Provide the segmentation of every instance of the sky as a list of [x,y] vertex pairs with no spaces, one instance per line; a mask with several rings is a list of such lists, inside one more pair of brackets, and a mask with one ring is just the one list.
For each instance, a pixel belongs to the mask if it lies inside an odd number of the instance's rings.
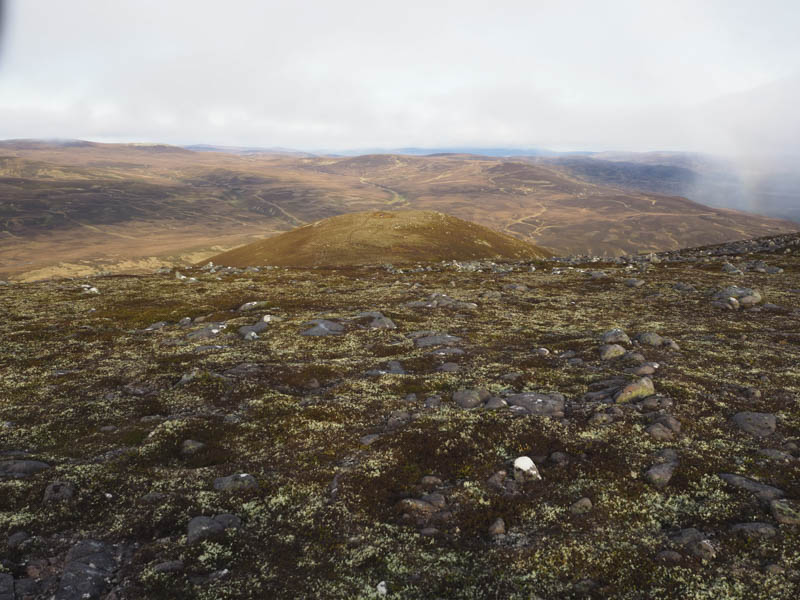
[[728,154],[800,155],[800,3],[796,0],[636,0],[572,1],[508,0],[403,0],[228,1],[182,0],[7,0],[0,49],[0,138],[54,138],[321,149],[478,146],[578,150],[686,150]]

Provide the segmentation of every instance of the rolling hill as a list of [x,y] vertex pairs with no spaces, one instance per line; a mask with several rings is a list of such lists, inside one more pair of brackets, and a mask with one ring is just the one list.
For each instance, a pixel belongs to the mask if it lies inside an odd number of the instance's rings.
[[227,266],[271,265],[300,267],[335,266],[386,263],[406,264],[421,261],[490,259],[513,260],[542,258],[552,255],[547,251],[515,238],[451,216],[431,211],[402,210],[353,213],[329,218],[214,256],[210,261]]
[[100,271],[150,271],[161,264],[192,264],[223,251],[335,215],[376,210],[435,210],[492,228],[560,254],[587,253],[609,255],[663,250],[795,231],[800,226],[789,221],[700,205],[684,198],[594,182],[558,165],[532,163],[523,159],[454,154],[431,156],[371,155],[352,157],[315,157],[274,154],[243,155],[219,152],[197,152],[165,145],[103,144],[88,142],[23,140],[0,142],[0,276],[33,279],[57,275],[80,275]]

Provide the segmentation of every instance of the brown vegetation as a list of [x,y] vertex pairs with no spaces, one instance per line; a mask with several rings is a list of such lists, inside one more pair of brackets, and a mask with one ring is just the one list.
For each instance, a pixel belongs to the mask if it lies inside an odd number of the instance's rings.
[[230,266],[268,265],[308,267],[388,263],[405,264],[421,261],[492,259],[531,259],[551,256],[549,252],[512,237],[454,217],[431,211],[404,210],[355,213],[328,218],[224,253],[210,258],[214,263]]

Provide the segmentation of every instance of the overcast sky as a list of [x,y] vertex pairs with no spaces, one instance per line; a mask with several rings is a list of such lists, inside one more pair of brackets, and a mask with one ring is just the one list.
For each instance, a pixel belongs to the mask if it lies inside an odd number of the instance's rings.
[[33,137],[295,147],[305,149],[468,145],[565,149],[698,150],[729,154],[745,152],[780,153],[800,151],[800,0],[673,0],[669,1],[409,0],[222,1],[184,0],[13,0],[7,3],[0,57],[0,138]]

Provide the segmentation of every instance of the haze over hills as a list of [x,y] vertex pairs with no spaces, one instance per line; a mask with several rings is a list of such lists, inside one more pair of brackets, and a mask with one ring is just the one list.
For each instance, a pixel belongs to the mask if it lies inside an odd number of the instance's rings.
[[792,159],[725,159],[702,154],[679,152],[599,152],[593,153],[541,156],[530,160],[535,163],[559,167],[574,175],[602,185],[611,185],[633,190],[686,197],[709,206],[741,210],[800,222],[800,176]]
[[234,247],[334,215],[362,211],[411,209],[443,212],[525,240],[559,254],[589,253],[610,255],[673,249],[700,244],[761,236],[796,230],[797,223],[700,205],[684,198],[643,191],[593,182],[565,166],[527,159],[452,154],[435,156],[379,155],[339,157],[199,152],[162,144],[103,144],[80,141],[13,140],[0,143],[0,273],[40,277],[110,270],[151,270],[160,264],[192,263]]
[[210,260],[217,264],[242,267],[254,265],[268,265],[302,267],[335,266],[388,263],[406,264],[420,261],[471,260],[481,259],[504,260],[540,259],[550,256],[549,252],[515,238],[455,217],[432,211],[400,210],[343,214],[299,227],[290,231],[214,256]]

